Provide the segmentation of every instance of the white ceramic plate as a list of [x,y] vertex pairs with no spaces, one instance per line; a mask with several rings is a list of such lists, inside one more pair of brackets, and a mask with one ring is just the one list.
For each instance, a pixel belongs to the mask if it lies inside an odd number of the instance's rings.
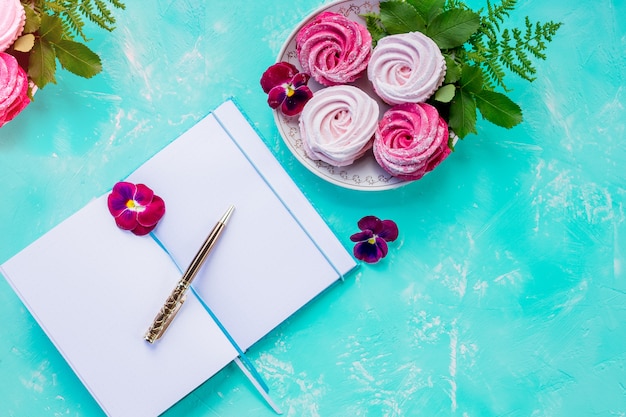
[[[274,117],[280,134],[294,156],[307,168],[322,179],[342,187],[364,191],[378,191],[396,188],[408,182],[392,176],[383,170],[376,161],[371,150],[364,156],[351,165],[344,167],[336,167],[321,161],[314,161],[307,156],[304,151],[298,125],[298,117],[287,117],[275,109]],[[328,11],[342,14],[352,20],[365,25],[365,21],[359,15],[370,12],[378,12],[378,2],[366,0],[340,0],[324,6],[313,12],[298,25],[289,36],[278,55],[277,62],[285,61],[290,63],[302,70],[297,58],[295,42],[296,35],[301,28],[321,12]],[[366,76],[362,76],[354,85],[362,89],[379,102],[381,116],[388,107],[373,92],[371,85]],[[313,92],[324,87],[311,79],[308,84]]]

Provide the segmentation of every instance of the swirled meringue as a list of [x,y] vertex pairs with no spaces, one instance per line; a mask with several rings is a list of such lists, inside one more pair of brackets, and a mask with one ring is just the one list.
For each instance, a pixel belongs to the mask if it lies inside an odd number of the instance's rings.
[[436,108],[426,103],[404,103],[395,106],[385,112],[377,128],[373,145],[373,151],[376,160],[383,169],[392,175],[405,180],[416,180],[433,169],[451,153],[448,143],[449,131],[445,121],[439,114]]
[[28,77],[25,71],[19,65],[14,56],[4,52],[0,52],[0,127],[12,119],[30,103],[28,96]]
[[327,86],[349,83],[354,81],[361,76],[368,64],[371,54],[372,38],[366,27],[337,13],[329,12],[322,12],[311,21],[300,29],[296,36],[296,49],[299,61],[304,72],[308,73],[320,84]]
[[357,87],[346,85],[338,85],[319,90],[306,104],[300,116],[299,126],[305,152],[312,160],[320,160],[334,166],[345,166],[351,164],[371,148],[373,136],[377,126],[379,113],[378,103],[372,98]]
[[433,40],[420,32],[407,33],[387,36],[379,40],[373,51],[367,71],[368,77],[372,83],[375,91],[386,103],[393,105],[408,102],[425,102],[441,85],[445,76],[446,70],[445,60],[440,50]]
[[20,0],[3,0],[0,4],[0,52],[7,50],[22,33],[25,23],[25,12]]

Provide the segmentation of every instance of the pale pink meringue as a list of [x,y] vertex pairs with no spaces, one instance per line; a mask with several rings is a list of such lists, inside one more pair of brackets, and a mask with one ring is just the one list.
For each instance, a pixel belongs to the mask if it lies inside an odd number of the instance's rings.
[[299,126],[305,152],[312,160],[320,160],[334,166],[345,166],[351,164],[371,148],[373,136],[377,126],[379,111],[378,103],[372,98],[357,87],[346,85],[339,85],[325,88],[315,93],[312,99],[307,102],[300,116]]
[[11,55],[4,52],[0,52],[0,127],[12,119],[27,106],[30,102],[28,95],[28,85],[29,81],[26,72],[19,65],[16,59]]
[[395,106],[385,112],[376,130],[373,148],[375,158],[382,168],[392,175],[405,180],[416,180],[433,169],[450,154],[451,150],[448,145],[449,131],[445,121],[439,114],[436,108],[426,103],[403,103]]
[[445,60],[439,48],[431,38],[419,32],[408,33],[386,36],[379,41],[373,51],[367,71],[368,77],[379,97],[391,105],[409,102],[415,103],[424,102],[441,86],[446,72]]
[[0,3],[0,53],[8,49],[22,33],[25,23],[25,12],[20,0],[2,0]]
[[359,78],[367,67],[371,54],[372,38],[366,27],[337,13],[329,12],[322,12],[299,30],[296,36],[296,49],[299,61],[305,73],[310,74],[312,78],[322,85],[327,86],[350,83]]

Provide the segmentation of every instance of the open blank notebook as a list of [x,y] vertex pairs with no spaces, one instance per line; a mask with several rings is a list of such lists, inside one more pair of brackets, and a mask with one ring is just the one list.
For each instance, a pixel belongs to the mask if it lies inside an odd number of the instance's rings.
[[165,200],[166,214],[153,232],[167,252],[150,236],[138,236],[118,229],[108,211],[105,194],[90,203],[2,265],[2,272],[37,321],[106,413],[111,416],[156,416],[166,410],[237,357],[239,353],[197,299],[189,294],[182,308],[163,337],[151,345],[142,338],[159,309],[181,276],[172,258],[185,269],[213,226],[231,203],[236,207],[227,227],[194,282],[194,287],[241,348],[245,350],[355,266],[355,262],[273,156],[232,101],[227,101],[131,174],[125,181],[146,184]]

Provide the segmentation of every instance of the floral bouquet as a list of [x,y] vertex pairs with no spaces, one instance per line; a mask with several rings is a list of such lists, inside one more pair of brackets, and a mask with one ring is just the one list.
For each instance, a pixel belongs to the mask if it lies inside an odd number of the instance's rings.
[[[261,86],[268,95],[268,105],[287,117],[296,118],[304,152],[308,158],[336,167],[351,165],[370,150],[379,166],[393,177],[403,180],[416,180],[433,169],[449,155],[456,141],[476,132],[477,113],[491,123],[509,129],[522,121],[522,109],[507,96],[506,74],[514,74],[529,82],[535,79],[536,69],[532,61],[546,58],[545,51],[561,24],[553,22],[533,23],[527,16],[521,29],[507,27],[507,18],[518,0],[504,0],[495,5],[488,0],[484,9],[474,11],[459,0],[386,0],[372,6],[369,2],[338,2],[347,6],[334,13],[326,10],[315,15],[298,30],[295,36],[296,62],[279,62],[269,67],[261,77]],[[322,87],[314,92],[307,86],[311,78]],[[364,80],[370,88],[367,95],[358,90]],[[357,19],[348,17],[356,8],[361,9]]]
[[29,104],[36,89],[55,82],[56,63],[59,62],[63,68],[79,76],[90,78],[99,73],[102,68],[99,56],[78,40],[88,41],[84,32],[85,18],[106,31],[113,31],[115,22],[110,8],[124,9],[124,4],[118,0],[1,0],[0,5],[0,127],[11,120]]

